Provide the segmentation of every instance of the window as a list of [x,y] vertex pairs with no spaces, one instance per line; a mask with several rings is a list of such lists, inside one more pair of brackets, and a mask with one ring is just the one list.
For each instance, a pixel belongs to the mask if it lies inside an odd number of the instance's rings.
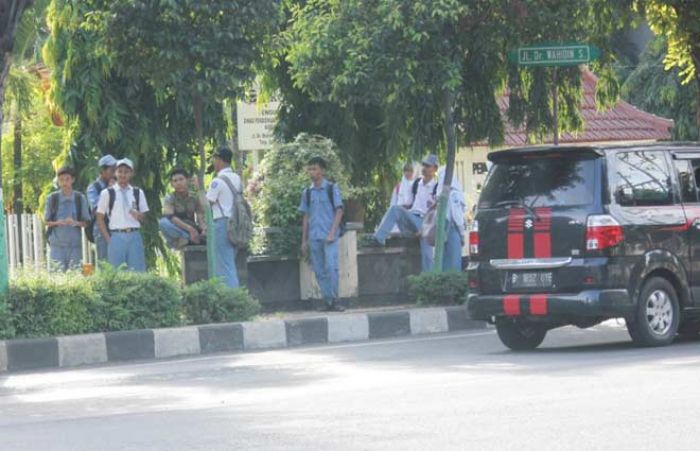
[[673,194],[671,189],[670,174],[664,153],[657,151],[632,151],[616,153],[616,167],[617,181],[615,194],[619,204],[626,206],[651,206],[668,205],[673,203]]
[[596,159],[555,153],[555,154],[527,156],[521,157],[515,156],[496,163],[489,174],[480,196],[479,208],[494,208],[505,202],[519,201],[531,207],[567,207],[593,204],[596,182]]
[[695,172],[691,163],[689,160],[675,160],[674,164],[678,173],[681,194],[681,198],[684,203],[694,203],[698,202],[698,196],[695,176]]

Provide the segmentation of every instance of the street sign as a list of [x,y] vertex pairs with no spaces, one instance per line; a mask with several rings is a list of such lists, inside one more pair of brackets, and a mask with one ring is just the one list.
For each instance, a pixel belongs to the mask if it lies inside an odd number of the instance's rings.
[[266,150],[272,147],[274,135],[273,135],[277,120],[277,113],[279,109],[280,102],[273,101],[259,107],[256,103],[237,102],[237,118],[239,150],[246,151]]
[[509,60],[521,66],[574,66],[582,64],[586,64],[600,57],[600,50],[593,46],[585,44],[554,44],[552,45],[543,45],[522,47],[509,53]]

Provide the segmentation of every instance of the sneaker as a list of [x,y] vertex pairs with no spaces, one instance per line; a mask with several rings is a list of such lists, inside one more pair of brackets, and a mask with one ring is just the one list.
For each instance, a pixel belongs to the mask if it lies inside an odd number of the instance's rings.
[[343,307],[335,303],[332,304],[332,305],[328,307],[328,311],[331,312],[343,312],[346,310]]

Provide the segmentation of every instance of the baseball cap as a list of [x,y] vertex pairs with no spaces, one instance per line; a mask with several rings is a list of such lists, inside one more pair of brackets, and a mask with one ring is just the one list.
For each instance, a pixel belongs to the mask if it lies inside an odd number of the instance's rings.
[[226,147],[218,147],[213,154],[213,157],[217,157],[221,158],[225,162],[229,163],[231,162],[233,158],[233,154],[231,150]]
[[121,159],[116,162],[116,166],[118,167],[122,166],[126,166],[133,170],[134,168],[133,162],[129,159],[128,158],[125,158]]
[[112,154],[108,154],[103,156],[99,159],[98,164],[101,167],[107,167],[116,166],[117,162],[116,158],[111,155]]
[[438,157],[433,154],[429,154],[431,155],[426,156],[424,160],[422,162],[423,165],[430,166],[438,167],[439,165]]

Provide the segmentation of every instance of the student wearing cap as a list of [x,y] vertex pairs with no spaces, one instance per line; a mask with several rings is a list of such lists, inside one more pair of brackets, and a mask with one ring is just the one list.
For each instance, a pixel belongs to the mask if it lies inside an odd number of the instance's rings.
[[177,167],[170,174],[170,182],[174,191],[163,200],[163,216],[159,221],[159,227],[169,246],[175,249],[181,249],[189,243],[198,244],[203,240],[206,233],[206,223],[204,209],[200,197],[190,191],[190,179],[187,171]]
[[87,200],[83,194],[73,190],[73,185],[75,178],[75,171],[70,167],[62,167],[57,173],[59,189],[49,195],[46,202],[45,215],[45,220],[48,230],[47,234],[50,248],[50,259],[52,264],[63,271],[73,268],[77,268],[81,265],[82,255],[82,239],[81,228],[86,226],[90,219]]
[[[140,231],[141,224],[149,210],[144,191],[130,184],[134,167],[131,160],[125,158],[118,161],[116,166],[116,184],[102,191],[97,206],[97,221],[102,237],[108,244],[108,262],[116,268],[126,263],[127,269],[142,272],[146,271],[144,247]],[[107,225],[105,218],[109,218],[109,225]]]
[[[438,159],[436,155],[428,155],[422,162],[422,177],[414,180],[409,198],[410,202],[406,206],[396,205],[389,208],[374,235],[374,240],[383,247],[386,243],[386,239],[396,225],[404,237],[416,237],[420,233],[424,218],[430,206],[435,202],[437,191],[437,184],[436,175],[438,168]],[[420,239],[422,272],[426,272],[432,270],[434,249],[425,240]]]
[[228,238],[227,227],[228,219],[233,213],[234,190],[242,191],[241,178],[232,170],[231,165],[233,154],[228,148],[220,147],[213,154],[213,167],[216,172],[216,176],[211,183],[205,197],[212,206],[214,229],[208,238],[214,240],[216,249],[215,268],[215,273],[228,287],[235,288],[239,286],[239,282],[236,265],[236,249]]
[[[98,162],[100,170],[99,175],[95,181],[88,187],[87,194],[91,211],[96,212],[101,192],[112,185],[116,169],[117,160],[111,155],[108,154],[101,157]],[[98,260],[106,261],[108,257],[108,246],[100,231],[96,220],[93,225],[93,233]]]

